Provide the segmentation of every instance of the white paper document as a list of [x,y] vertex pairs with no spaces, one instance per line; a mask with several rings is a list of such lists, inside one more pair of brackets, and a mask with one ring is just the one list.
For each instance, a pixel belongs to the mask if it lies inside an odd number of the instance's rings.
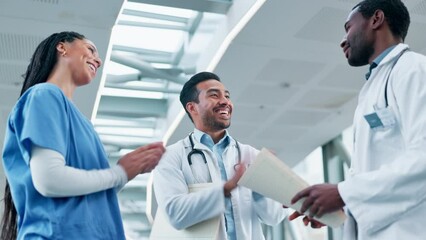
[[[150,235],[150,240],[212,240],[219,240],[219,236],[220,222],[221,216],[216,217],[199,223],[187,228],[182,230],[178,230],[173,227],[170,223],[163,209],[159,207],[157,211]],[[212,183],[203,183],[201,184],[195,184],[189,186],[189,192],[195,192],[210,186]]]
[[[296,194],[310,185],[290,169],[287,165],[268,150],[263,148],[238,182],[239,185],[249,188],[258,193],[264,196],[275,200],[295,210],[300,211],[304,198],[292,205],[291,200]],[[313,218],[331,227],[339,227],[344,221],[346,217],[343,211],[338,211],[323,215],[321,218]]]

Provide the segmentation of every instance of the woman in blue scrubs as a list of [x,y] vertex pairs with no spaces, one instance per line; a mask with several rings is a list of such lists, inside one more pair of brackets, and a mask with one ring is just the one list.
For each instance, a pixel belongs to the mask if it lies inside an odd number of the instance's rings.
[[72,101],[73,94],[76,88],[90,83],[102,63],[100,59],[95,45],[82,35],[74,32],[63,32],[53,34],[40,43],[33,55],[27,70],[20,98],[10,113],[6,129],[5,143],[3,151],[3,164],[7,180],[5,195],[5,212],[3,216],[1,239],[125,239],[116,193],[115,192],[140,173],[149,172],[156,166],[164,151],[162,142],[143,146],[122,157],[116,166],[110,167],[102,144],[90,121],[76,108]]

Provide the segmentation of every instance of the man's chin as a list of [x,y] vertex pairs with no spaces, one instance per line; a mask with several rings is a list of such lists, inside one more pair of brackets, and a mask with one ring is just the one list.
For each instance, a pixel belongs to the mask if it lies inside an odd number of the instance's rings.
[[368,64],[368,61],[367,63],[359,61],[354,60],[349,58],[348,60],[348,64],[353,67],[359,67],[364,66]]
[[229,122],[225,123],[219,123],[216,125],[219,131],[220,130],[224,130],[229,128],[231,124],[230,120]]

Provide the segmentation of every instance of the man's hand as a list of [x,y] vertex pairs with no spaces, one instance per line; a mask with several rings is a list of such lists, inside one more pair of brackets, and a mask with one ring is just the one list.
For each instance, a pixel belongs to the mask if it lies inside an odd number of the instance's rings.
[[139,174],[142,173],[146,173],[152,171],[158,163],[162,156],[165,151],[165,149],[162,142],[157,142],[140,147],[131,152],[128,153],[121,158],[117,163],[122,166],[126,173],[129,181]]
[[291,204],[294,204],[302,198],[306,198],[304,201],[300,210],[300,213],[305,213],[309,208],[309,218],[313,218],[315,216],[320,217],[324,214],[332,212],[343,208],[345,204],[342,199],[335,184],[318,184],[309,187],[301,191],[294,196],[291,201]]
[[289,221],[291,221],[301,216],[303,216],[303,218],[302,220],[305,226],[308,226],[310,224],[311,227],[314,228],[320,228],[326,226],[326,225],[316,220],[304,215],[299,213],[299,212],[296,211],[293,213],[288,217]]
[[246,166],[242,163],[238,163],[240,164],[235,165],[234,170],[235,168],[235,173],[233,177],[225,183],[224,188],[224,193],[225,197],[229,197],[231,195],[231,191],[238,186],[237,185],[237,184],[239,180],[244,173],[246,169]]

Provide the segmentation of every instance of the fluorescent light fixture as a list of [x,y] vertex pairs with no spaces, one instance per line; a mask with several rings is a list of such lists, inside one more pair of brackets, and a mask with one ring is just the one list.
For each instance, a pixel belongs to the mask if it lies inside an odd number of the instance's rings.
[[185,27],[186,25],[185,23],[158,19],[143,17],[127,15],[122,15],[120,18],[121,21],[130,21],[143,23],[156,24],[168,25]]
[[120,127],[124,127],[122,126],[129,127],[137,127],[150,128],[154,128],[156,124],[156,118],[152,118],[134,119],[124,119],[126,120],[118,119],[112,119],[98,118],[93,121],[94,126],[99,126]]
[[117,75],[132,74],[138,74],[141,72],[136,69],[120,64],[112,61],[110,61],[107,69],[105,69],[107,74]]
[[150,137],[146,137],[140,136],[141,137],[129,136],[123,136],[107,135],[99,134],[100,139],[106,144],[111,144],[118,145],[125,148],[133,148],[145,145],[155,141],[155,140]]
[[113,37],[112,41],[114,45],[115,44],[132,47],[139,48],[149,49],[168,52],[177,52],[180,48],[182,44],[182,40],[186,36],[186,32],[178,30],[174,30],[157,28],[138,27],[123,25],[115,25],[113,29]]
[[124,5],[123,9],[129,9],[136,10],[144,12],[150,12],[159,14],[172,15],[170,16],[184,17],[188,18],[192,16],[194,12],[193,10],[178,8],[169,7],[163,6],[153,5],[140,3],[130,2],[126,1]]

